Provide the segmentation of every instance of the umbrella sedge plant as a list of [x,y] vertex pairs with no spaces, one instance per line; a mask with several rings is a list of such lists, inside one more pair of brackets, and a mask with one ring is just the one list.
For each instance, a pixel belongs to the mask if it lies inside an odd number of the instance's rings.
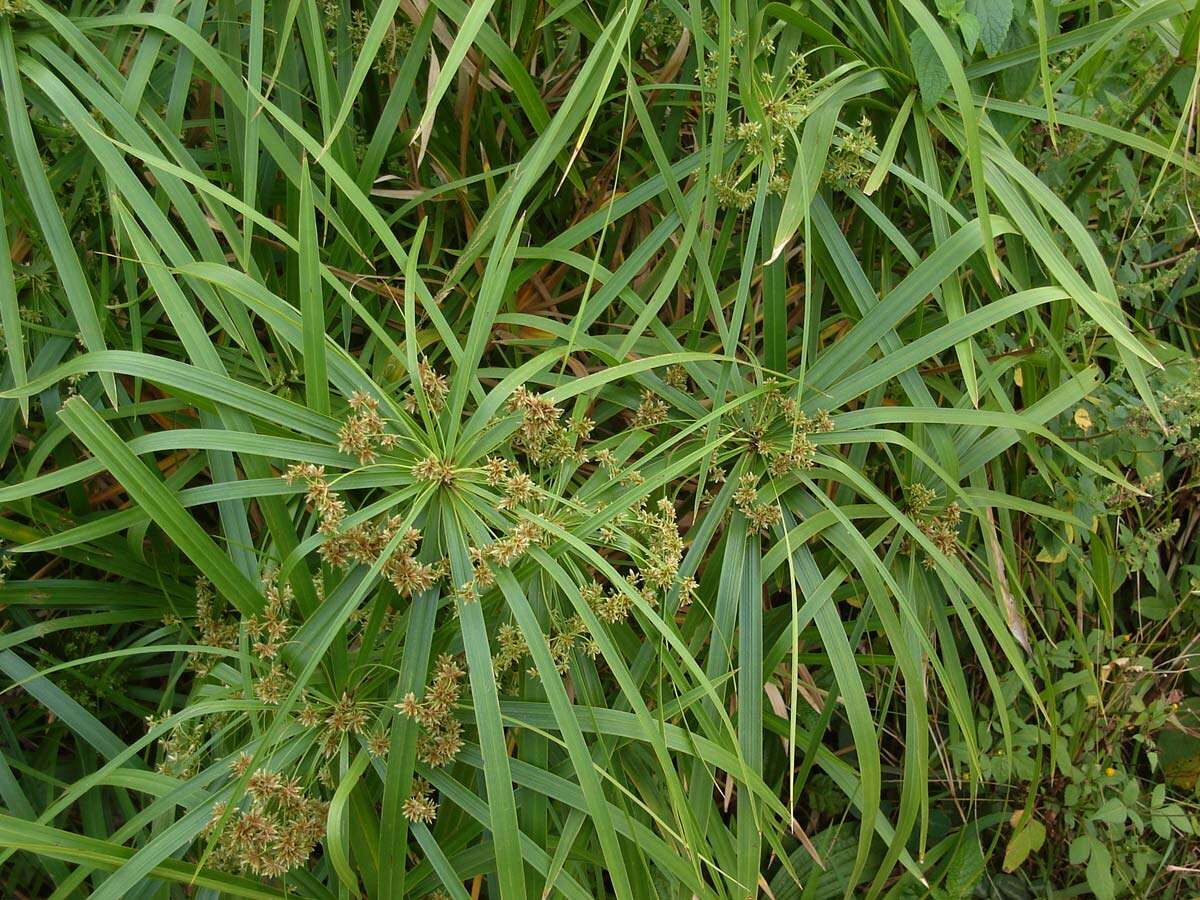
[[[1193,160],[1197,15],[1188,3],[859,2],[461,2],[0,0],[0,301],[5,349],[0,407],[0,883],[8,897],[735,898],[1045,896],[1183,890],[1172,868],[1194,830],[1178,778],[1153,795],[1152,864],[1122,863],[1117,829],[1051,812],[1103,732],[1056,680],[1061,668],[1094,675],[1128,636],[1131,597],[1154,555],[1159,589],[1194,570],[1155,519],[1141,568],[1125,565],[1136,504],[1195,476],[1187,454],[1157,483],[1142,464],[1097,450],[1090,410],[1138,410],[1141,439],[1172,447],[1191,436],[1189,282],[1195,277],[1194,224],[1184,213]],[[1155,727],[1188,733],[1175,680],[1136,696],[1167,705]],[[1070,844],[1073,869],[1032,865],[1050,835]],[[1123,193],[1144,205],[1120,218],[1113,201]]]

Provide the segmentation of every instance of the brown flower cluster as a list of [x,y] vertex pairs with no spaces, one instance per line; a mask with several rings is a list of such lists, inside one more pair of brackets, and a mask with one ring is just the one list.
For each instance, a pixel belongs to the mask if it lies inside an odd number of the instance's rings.
[[[210,647],[228,649],[237,649],[239,636],[238,623],[235,619],[220,612],[217,603],[217,598],[208,579],[201,575],[195,582],[196,608],[195,624],[199,635],[199,643]],[[211,672],[217,658],[209,654],[193,652],[188,655],[188,663],[197,676],[202,678]]]
[[675,364],[668,367],[664,373],[663,377],[666,384],[676,389],[683,390],[687,388],[688,384],[688,377],[686,369],[681,364]]
[[[444,576],[446,568],[444,562],[435,563],[425,563],[418,561],[416,557],[422,537],[417,529],[409,528],[383,567],[384,574],[402,596],[413,596],[430,589],[438,579]],[[399,527],[399,522],[392,518],[385,527],[385,531]],[[393,533],[388,533],[383,543],[387,544],[392,539]]]
[[676,579],[683,556],[684,543],[679,531],[674,508],[669,499],[662,497],[656,503],[657,513],[641,507],[637,510],[635,529],[646,544],[646,557],[639,567],[643,583],[648,587],[663,590],[669,589]]
[[619,459],[609,448],[602,448],[595,453],[595,460],[611,475],[617,478],[618,482],[623,485],[636,485],[644,482],[644,478],[639,470],[635,468],[622,469]]
[[502,487],[503,494],[498,504],[498,508],[511,511],[521,506],[529,506],[538,497],[538,489],[532,478],[520,470],[517,465],[501,457],[489,456],[482,467],[487,485],[494,487]]
[[472,579],[465,584],[459,586],[456,592],[457,597],[465,603],[477,601],[480,592],[492,586],[495,581],[495,572],[492,566],[509,567],[516,563],[532,546],[544,543],[546,536],[540,526],[530,520],[521,520],[515,524],[512,531],[495,539],[483,547],[468,547],[472,565]]
[[[749,413],[740,433],[747,449],[764,460],[770,477],[778,478],[800,471],[810,470],[814,463],[816,446],[810,435],[834,431],[834,421],[826,411],[820,411],[813,417],[808,416],[797,401],[784,395],[778,382],[772,379],[764,382],[762,390],[748,405]],[[739,486],[734,500],[758,531],[762,532],[776,521],[776,517],[767,509],[758,505],[756,496],[757,478],[745,476]],[[714,489],[705,499],[709,503],[717,495]],[[713,471],[723,481],[724,473]]]
[[937,492],[922,483],[915,483],[910,485],[906,493],[906,506],[910,515],[916,517],[926,512],[931,505],[937,500]]
[[525,455],[536,466],[545,461],[569,460],[581,465],[587,458],[581,444],[590,437],[594,423],[585,416],[566,425],[560,423],[561,409],[542,394],[536,394],[521,385],[506,402],[507,412],[521,414],[521,423],[514,440],[514,448]]
[[[180,779],[187,779],[195,775],[200,771],[204,748],[213,726],[200,719],[192,719],[176,725],[158,740],[160,759],[156,766],[156,772]],[[161,720],[149,715],[146,720],[148,730],[155,728]],[[170,718],[169,711],[162,718]]]
[[807,470],[812,467],[816,448],[805,432],[796,431],[787,449],[775,450],[769,454],[769,471],[772,476],[780,477],[797,470]]
[[[551,607],[549,633],[547,641],[554,668],[560,676],[565,676],[569,669],[571,652],[578,647],[590,657],[595,658],[600,652],[599,646],[592,637],[582,616],[577,614],[565,615]],[[510,624],[503,624],[497,631],[498,652],[493,656],[493,668],[498,679],[511,672],[519,672],[519,665],[529,654],[527,643],[519,630]],[[540,678],[543,674],[531,664],[526,671],[529,676]],[[597,597],[602,598],[603,592],[598,585],[593,584]],[[586,597],[592,596],[590,587],[585,587],[581,593]]]
[[319,527],[322,534],[331,535],[336,533],[346,513],[345,502],[332,489],[327,481],[324,467],[306,463],[290,465],[283,476],[286,483],[293,484],[300,481],[307,485],[306,500],[309,509],[317,513],[320,522]]
[[413,464],[412,473],[414,478],[419,481],[425,481],[444,486],[449,486],[454,482],[455,472],[453,467],[448,461],[440,459],[432,454]]
[[379,452],[392,449],[397,445],[398,437],[385,431],[385,423],[378,411],[378,400],[357,390],[350,398],[352,413],[344,422],[338,432],[339,442],[338,448],[341,452],[356,456],[362,466],[375,462]]
[[[961,509],[956,502],[952,502],[941,512],[918,524],[921,529],[934,543],[942,553],[948,556],[955,556],[959,551],[958,538],[958,529],[961,518]],[[930,568],[934,564],[932,559],[926,559],[925,564]]]
[[419,822],[427,825],[433,823],[436,818],[437,810],[437,803],[433,800],[430,786],[422,780],[416,780],[411,794],[402,805],[402,813],[409,822]]
[[834,428],[833,420],[825,410],[818,411],[815,417],[809,417],[794,400],[780,395],[777,387],[770,386],[763,403],[767,410],[767,425],[773,425],[781,420],[789,433],[788,442],[783,447],[764,440],[760,449],[767,459],[770,475],[780,477],[794,471],[810,469],[813,464],[816,448],[809,435],[831,432]]
[[626,594],[618,590],[606,590],[594,580],[588,584],[583,586],[580,590],[583,599],[602,621],[612,624],[626,620],[633,607],[633,599]]
[[498,505],[502,509],[511,511],[521,506],[527,506],[537,495],[537,488],[530,476],[520,471],[515,471],[510,475],[506,476],[504,480],[504,494]]
[[511,532],[495,539],[482,550],[484,557],[503,567],[511,566],[532,547],[544,542],[546,535],[538,524],[529,520],[521,520],[515,524]]
[[246,621],[247,634],[253,643],[253,649],[256,655],[264,659],[274,660],[290,629],[289,616],[294,594],[289,584],[279,584],[277,573],[268,572],[264,579],[267,604],[261,614],[256,614]]
[[[307,863],[316,845],[324,836],[328,805],[307,795],[298,779],[259,769],[250,776],[247,786],[249,803],[233,812],[222,828],[212,859],[215,867],[269,878],[278,877]],[[214,806],[207,831],[211,832],[226,813],[227,804],[219,803]],[[244,772],[250,757],[243,755],[234,766],[235,775]]]
[[[448,384],[445,376],[436,371],[426,358],[422,356],[418,363],[418,376],[422,391],[431,410],[435,413],[439,412],[444,408],[446,398],[448,394]],[[418,407],[417,399],[412,391],[405,395],[403,402],[406,410],[411,414],[416,414]]]
[[256,697],[263,703],[274,705],[280,703],[285,698],[292,688],[293,682],[285,667],[278,661],[271,665],[269,670],[254,681],[253,689]]
[[648,389],[643,389],[639,406],[635,411],[631,420],[632,427],[646,429],[653,428],[666,420],[668,409],[667,403]]
[[348,692],[343,692],[342,696],[330,706],[324,720],[325,728],[321,738],[321,749],[325,756],[332,756],[337,750],[346,735],[365,733],[369,716],[367,708]]
[[772,504],[758,502],[758,476],[751,472],[747,472],[740,476],[733,498],[735,504],[748,521],[751,528],[760,533],[764,533],[781,520],[781,512],[778,506]]
[[390,749],[391,739],[391,734],[387,729],[381,727],[373,732],[368,739],[367,743],[368,751],[374,756],[381,759],[386,758]]
[[423,728],[417,743],[418,756],[425,764],[435,767],[446,765],[456,757],[462,746],[462,726],[452,712],[461,695],[462,687],[461,682],[465,672],[454,657],[443,653],[435,663],[433,680],[426,686],[423,698],[419,701],[412,692],[407,693],[396,706],[404,715],[416,721]]
[[528,645],[519,629],[507,622],[499,626],[496,633],[496,641],[498,648],[492,659],[494,675],[498,679],[516,666],[528,654]]
[[[339,529],[345,514],[345,504],[328,486],[323,467],[297,463],[289,468],[284,475],[289,484],[302,479],[308,486],[307,497],[310,506],[320,517],[319,531],[326,537],[318,551],[325,562],[332,567],[343,569],[352,564],[370,565],[375,562],[404,526],[400,516],[392,516],[380,522],[366,522]],[[409,527],[383,566],[384,574],[402,596],[411,596],[429,589],[447,571],[444,563],[422,563],[416,558],[422,537],[418,530]]]
[[[929,513],[929,509],[937,498],[936,492],[925,485],[918,483],[909,486],[907,493],[907,506],[909,514],[923,533],[927,535],[944,555],[953,556],[958,553],[958,529],[961,519],[961,509],[956,502],[949,503],[942,511]],[[926,557],[923,564],[931,569],[935,563],[933,557]]]

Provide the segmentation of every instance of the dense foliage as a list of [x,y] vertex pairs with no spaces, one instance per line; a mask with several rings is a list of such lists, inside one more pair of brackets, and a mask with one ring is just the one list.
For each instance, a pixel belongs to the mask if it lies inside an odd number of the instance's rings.
[[1197,8],[1188,0],[735,1],[421,0],[0,0],[0,378],[0,894],[6,897],[480,898],[1185,897],[1197,894],[1200,683],[1195,664],[1200,616],[1200,370],[1197,366]]

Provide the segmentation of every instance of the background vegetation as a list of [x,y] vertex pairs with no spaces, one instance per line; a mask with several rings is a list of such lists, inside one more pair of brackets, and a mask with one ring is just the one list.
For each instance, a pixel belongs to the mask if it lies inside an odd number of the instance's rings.
[[791,2],[352,0],[0,0],[0,310],[4,350],[0,404],[0,894],[12,898],[331,897],[1195,897],[1197,858],[1200,380],[1197,364],[1196,71],[1199,16],[1190,0],[798,0]]

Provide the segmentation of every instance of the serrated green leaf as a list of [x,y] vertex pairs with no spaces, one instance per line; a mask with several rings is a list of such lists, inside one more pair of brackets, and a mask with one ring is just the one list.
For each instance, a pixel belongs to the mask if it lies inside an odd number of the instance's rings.
[[986,862],[976,828],[969,828],[962,836],[953,854],[947,863],[942,886],[949,900],[964,900],[972,894],[976,885],[983,876],[986,868]]
[[1117,826],[1121,825],[1125,822],[1127,815],[1127,809],[1125,804],[1120,798],[1110,797],[1089,817],[1094,821],[1098,821]]
[[957,16],[956,20],[959,27],[968,56],[973,53],[980,37],[981,27],[979,19],[972,12],[963,12]]
[[[978,25],[978,37],[988,56],[995,56],[1004,46],[1013,17],[1013,0],[966,0],[966,12],[972,14]],[[973,48],[973,42],[968,40],[966,45]]]
[[929,39],[921,29],[914,29],[909,37],[911,48],[911,60],[923,103],[927,109],[936,106],[950,86],[950,77],[938,54]]

